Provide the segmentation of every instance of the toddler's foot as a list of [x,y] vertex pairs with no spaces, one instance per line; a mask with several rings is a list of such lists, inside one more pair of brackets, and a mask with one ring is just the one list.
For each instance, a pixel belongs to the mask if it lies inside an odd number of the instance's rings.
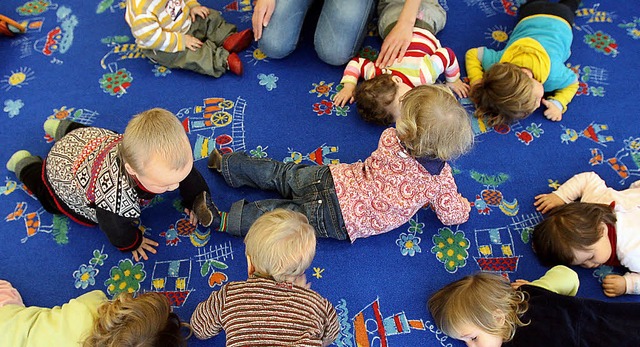
[[235,53],[240,52],[248,48],[254,38],[252,29],[246,29],[242,31],[232,34],[225,39],[223,43],[223,48],[231,53]]
[[61,123],[62,122],[58,119],[47,119],[44,124],[43,127],[46,134],[55,139],[55,136],[58,129]]
[[228,70],[230,71],[236,75],[241,76],[243,73],[243,67],[242,62],[239,57],[236,53],[232,53],[228,55],[227,62]]
[[2,15],[0,15],[0,34],[11,37],[17,34],[25,32],[26,28],[10,18]]
[[208,227],[212,224],[217,227],[220,225],[221,219],[220,213],[207,192],[204,191],[196,197],[194,201],[192,209],[199,221],[204,227]]
[[6,168],[11,172],[15,172],[17,164],[23,159],[27,158],[32,156],[31,153],[25,150],[19,150],[12,155],[9,160],[6,164]]
[[211,169],[216,169],[214,170],[220,171],[221,167],[222,157],[221,153],[216,149],[214,149],[209,155],[207,163],[207,167]]

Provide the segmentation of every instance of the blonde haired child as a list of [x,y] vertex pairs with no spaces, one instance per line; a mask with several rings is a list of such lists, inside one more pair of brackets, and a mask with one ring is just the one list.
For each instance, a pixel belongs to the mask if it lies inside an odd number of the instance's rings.
[[579,287],[579,279],[574,271],[564,266],[555,266],[539,279],[532,282],[520,280],[510,284],[497,274],[483,273],[468,276],[447,285],[436,292],[428,301],[428,307],[438,328],[455,339],[465,342],[469,347],[528,346],[568,347],[625,346],[637,346],[640,342],[640,335],[636,333],[640,318],[640,303],[613,303],[575,297]]
[[60,306],[49,308],[30,306],[26,308],[19,293],[8,281],[0,280],[0,346],[55,346],[59,347],[68,346],[138,347],[185,346],[187,338],[181,332],[182,327],[188,327],[187,323],[181,323],[179,317],[171,311],[170,303],[164,295],[157,293],[145,293],[134,297],[128,293],[123,293],[110,302],[102,291],[97,290],[86,293]]
[[311,289],[305,278],[304,272],[310,265],[315,253],[316,242],[315,233],[305,216],[297,212],[283,209],[276,209],[264,214],[256,220],[249,230],[245,238],[247,264],[249,278],[245,281],[231,282],[224,285],[219,291],[213,292],[207,300],[198,304],[191,318],[191,322],[195,336],[201,339],[211,338],[224,329],[226,336],[226,346],[280,346],[301,345],[326,346],[332,343],[340,332],[335,310],[330,302]]
[[601,281],[604,294],[611,297],[627,294],[640,294],[640,229],[637,224],[640,219],[640,190],[635,183],[628,189],[619,192],[609,187],[595,172],[584,172],[576,175],[560,186],[554,193],[536,195],[535,207],[543,213],[549,212],[545,219],[534,228],[532,243],[537,256],[544,265],[578,265],[588,268],[594,268],[604,265],[617,266],[624,265],[629,271],[623,276],[615,274],[608,275]]
[[156,195],[179,188],[187,214],[194,225],[199,222],[206,226],[212,222],[212,213],[207,210],[208,186],[193,164],[191,145],[182,125],[172,113],[163,109],[156,108],[141,113],[130,120],[123,135],[102,128],[90,127],[66,120],[47,120],[44,125],[46,133],[56,140],[45,161],[24,150],[14,153],[7,163],[7,168],[15,174],[39,200],[46,211],[56,214],[62,213],[78,223],[89,226],[98,225],[113,245],[123,252],[131,251],[136,262],[141,258],[147,260],[147,252],[156,253],[157,242],[145,237],[139,228],[140,204],[147,202]]
[[238,33],[235,25],[226,22],[219,11],[213,10],[201,5],[195,0],[126,0],[126,8],[125,19],[143,54],[155,63],[171,68],[186,69],[218,78],[228,70],[237,75],[242,75],[243,71],[242,63],[237,53],[247,48],[253,40],[253,33],[250,28]]
[[210,154],[208,166],[222,174],[227,184],[233,187],[245,186],[279,192],[283,198],[249,202],[241,200],[232,205],[230,211],[214,215],[214,227],[219,224],[219,230],[242,237],[258,217],[267,211],[277,208],[288,208],[305,214],[319,237],[329,237],[353,242],[357,239],[388,232],[404,224],[422,207],[429,203],[442,223],[447,225],[465,223],[469,217],[470,203],[458,193],[448,161],[466,153],[473,144],[473,133],[467,113],[447,88],[431,85],[417,87],[406,93],[401,102],[402,116],[396,123],[396,128],[388,128],[382,133],[377,149],[365,160],[350,164],[336,164],[317,166],[281,162],[266,158],[252,158],[241,152],[222,155],[215,150]]
[[[547,107],[543,115],[553,121],[559,121],[578,89],[577,75],[564,64],[570,55],[570,48],[573,37],[571,28],[580,0],[560,0],[557,4],[544,0],[529,0],[519,8],[519,21],[510,36],[505,48],[501,52],[484,47],[470,49],[466,54],[466,67],[471,86],[470,99],[477,105],[476,117],[487,116],[489,125],[507,124],[525,118],[541,105]],[[545,99],[544,94],[548,92],[555,92],[552,96]]]

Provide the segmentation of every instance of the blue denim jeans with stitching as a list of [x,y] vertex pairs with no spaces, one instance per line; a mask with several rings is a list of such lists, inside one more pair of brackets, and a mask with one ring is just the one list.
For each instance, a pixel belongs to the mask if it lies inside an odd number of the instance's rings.
[[314,228],[318,237],[346,240],[348,236],[344,223],[331,173],[328,166],[320,166],[280,162],[267,158],[253,158],[242,152],[234,152],[223,156],[220,170],[227,184],[233,187],[249,187],[278,192],[283,199],[269,199],[249,202],[244,199],[236,202],[232,205],[227,217],[227,232],[236,236],[244,236],[256,219],[266,212],[279,208],[289,209],[306,215],[310,223]]
[[[325,0],[317,22],[314,41],[316,51],[321,60],[332,65],[344,65],[357,53],[361,46],[365,36],[368,22],[370,20],[375,2],[374,0]],[[294,51],[297,45],[306,15],[309,8],[314,0],[277,0],[275,8],[269,23],[263,30],[262,37],[259,42],[259,49],[269,57],[279,59],[287,56]]]

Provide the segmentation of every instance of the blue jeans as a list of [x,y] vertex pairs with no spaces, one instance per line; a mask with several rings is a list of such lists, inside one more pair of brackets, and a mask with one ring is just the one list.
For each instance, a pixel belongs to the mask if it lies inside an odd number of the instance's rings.
[[[325,0],[316,27],[314,42],[316,51],[321,60],[332,65],[345,65],[358,51],[363,41],[374,4],[375,0]],[[274,12],[268,26],[263,29],[263,33],[259,43],[260,50],[271,58],[284,58],[294,51],[297,45],[305,16],[313,0],[277,0]]]
[[278,192],[284,199],[269,199],[251,202],[244,200],[237,201],[232,205],[227,217],[227,232],[233,235],[240,236],[245,236],[253,222],[264,213],[277,208],[283,208],[299,212],[307,216],[309,222],[314,228],[318,237],[331,238],[342,240],[349,239],[346,230],[336,194],[332,177],[328,166],[313,166],[301,164],[279,162],[268,158],[253,158],[242,152],[234,152],[223,156],[220,170],[227,184],[235,188],[245,186]]

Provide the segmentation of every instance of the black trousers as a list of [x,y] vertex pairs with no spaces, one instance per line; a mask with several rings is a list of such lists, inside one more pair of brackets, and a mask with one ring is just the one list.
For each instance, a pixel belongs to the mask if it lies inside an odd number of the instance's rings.
[[575,17],[575,12],[582,0],[561,0],[558,2],[551,2],[547,0],[530,0],[519,7],[518,17],[519,21],[526,17],[538,14],[548,14],[560,17],[566,20],[571,25],[573,25]]

